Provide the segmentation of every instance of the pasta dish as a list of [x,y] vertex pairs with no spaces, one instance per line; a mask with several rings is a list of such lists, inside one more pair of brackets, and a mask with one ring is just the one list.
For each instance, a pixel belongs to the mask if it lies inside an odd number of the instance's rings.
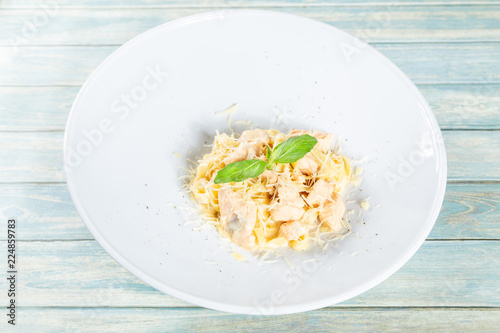
[[350,227],[344,217],[345,207],[341,195],[343,189],[349,183],[351,176],[351,166],[346,158],[332,151],[333,134],[316,131],[293,130],[286,134],[273,129],[269,130],[256,129],[244,131],[238,139],[223,133],[215,136],[211,152],[207,154],[199,161],[193,177],[190,181],[190,191],[192,197],[198,205],[204,220],[208,221],[216,227],[221,236],[229,238],[235,243],[248,250],[265,249],[288,246],[295,250],[305,250],[320,234],[327,233],[341,236],[349,231]]

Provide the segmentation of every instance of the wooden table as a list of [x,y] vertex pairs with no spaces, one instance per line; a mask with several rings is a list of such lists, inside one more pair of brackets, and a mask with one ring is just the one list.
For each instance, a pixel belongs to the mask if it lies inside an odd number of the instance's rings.
[[[342,0],[335,3],[316,0],[219,0],[152,0],[141,2],[130,0],[88,0],[77,2],[65,0],[2,0],[0,6],[0,200],[2,269],[7,271],[7,217],[17,217],[18,284],[16,328],[7,324],[6,309],[8,284],[4,278],[0,285],[2,303],[0,331],[36,332],[131,331],[304,331],[365,331],[415,330],[420,331],[500,331],[500,2],[467,0],[443,1],[417,0],[410,3],[385,0]],[[166,295],[146,285],[116,263],[95,241],[79,218],[66,189],[62,158],[62,143],[65,124],[72,103],[83,82],[101,61],[124,42],[150,28],[181,16],[225,8],[262,8],[296,14],[326,22],[366,40],[397,64],[418,86],[429,102],[442,128],[448,155],[449,178],[444,206],[434,229],[418,253],[399,271],[377,287],[351,300],[323,309],[300,314],[270,317],[258,317],[230,314],[200,308]]]

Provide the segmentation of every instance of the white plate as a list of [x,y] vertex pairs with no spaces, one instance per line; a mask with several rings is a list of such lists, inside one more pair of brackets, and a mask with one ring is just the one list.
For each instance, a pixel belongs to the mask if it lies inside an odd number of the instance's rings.
[[[446,176],[445,151],[438,125],[426,102],[416,88],[400,70],[378,52],[338,29],[310,19],[269,11],[237,10],[195,15],[164,24],[145,33],[122,46],[102,63],[83,86],[72,108],[65,135],[65,162],[70,192],[80,215],[96,239],[111,256],[132,273],[159,290],[191,303],[224,311],[254,314],[280,314],[312,310],[349,299],[380,283],[403,265],[420,247],[436,220],[444,195]],[[353,221],[353,229],[359,236],[335,242],[325,251],[287,252],[292,268],[282,259],[273,264],[261,264],[245,251],[239,251],[249,260],[238,262],[224,249],[217,233],[209,227],[199,231],[184,221],[193,217],[182,209],[189,201],[180,191],[182,182],[178,177],[186,156],[201,154],[205,141],[211,140],[216,130],[228,132],[227,115],[214,114],[238,102],[239,108],[233,115],[233,120],[250,120],[261,128],[314,128],[339,135],[345,155],[355,158],[366,158],[364,180],[359,190],[349,195],[357,201],[369,197],[372,208]]]

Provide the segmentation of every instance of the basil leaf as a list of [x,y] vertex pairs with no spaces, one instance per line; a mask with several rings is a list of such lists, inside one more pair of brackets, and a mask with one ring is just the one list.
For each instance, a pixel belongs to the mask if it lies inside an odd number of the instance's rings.
[[215,185],[216,184],[232,182],[239,182],[249,178],[253,178],[258,176],[264,172],[267,166],[267,162],[262,160],[242,160],[244,161],[234,162],[226,165],[223,169],[219,170],[214,180]]
[[272,169],[272,165],[273,164],[269,163],[269,160],[271,155],[271,148],[266,143],[266,158],[268,161],[267,165],[267,169],[271,170]]
[[269,161],[269,159],[271,155],[271,151],[270,147],[266,144],[266,157]]
[[305,134],[300,136],[290,138],[276,146],[273,151],[269,159],[269,164],[276,163],[291,163],[295,162],[303,157],[314,148],[317,143],[317,139],[309,135]]

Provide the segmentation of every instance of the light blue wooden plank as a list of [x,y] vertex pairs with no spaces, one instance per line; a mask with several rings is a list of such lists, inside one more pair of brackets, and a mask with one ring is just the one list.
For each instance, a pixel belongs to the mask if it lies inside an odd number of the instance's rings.
[[500,239],[500,184],[448,184],[442,209],[438,219],[428,239]]
[[448,174],[448,180],[460,180],[464,179],[475,180],[500,180],[500,131],[473,132],[459,131],[444,132],[444,140],[447,152]]
[[441,128],[448,129],[498,129],[500,126],[500,84],[477,84],[465,85],[461,84],[445,85],[428,85],[422,84],[417,86],[428,102],[436,117]]
[[73,102],[79,90],[79,87],[0,87],[0,131],[63,131]]
[[[86,228],[75,208],[66,186],[66,184],[55,184],[51,185],[40,185],[0,186],[0,218],[3,222],[8,218],[16,218],[19,226],[16,238],[19,240],[41,240],[80,239],[93,239],[93,237]],[[2,233],[0,239],[6,240],[6,233]]]
[[[462,43],[440,44],[415,44],[373,44],[373,46],[383,53],[397,65],[416,83],[475,83],[479,84],[500,83],[500,43]],[[100,47],[24,47],[17,50],[11,47],[0,47],[0,86],[11,85],[25,85],[29,86],[50,85],[63,85],[80,86],[102,60],[117,48],[102,46]]]
[[[434,85],[420,84],[418,87],[429,103],[441,127],[445,129],[500,129],[500,84],[454,84]],[[63,131],[65,127],[67,118],[72,104],[80,87],[0,87],[0,131]]]
[[[64,181],[62,149],[63,139],[63,133],[23,133],[19,132],[5,133],[0,133],[0,183],[25,182],[45,182]],[[448,166],[448,179],[455,180],[470,180],[477,181],[500,180],[500,131],[445,131],[443,134],[447,150]]]
[[277,316],[253,316],[224,313],[203,309],[112,309],[99,308],[95,309],[65,309],[56,308],[52,309],[22,309],[18,329],[28,332],[82,332],[88,330],[103,332],[258,332],[371,332],[495,332],[500,324],[500,315],[498,309],[339,309],[325,309],[297,314]]
[[[0,219],[4,220],[10,217],[16,217],[22,225],[20,232],[16,237],[20,240],[72,240],[93,239],[81,220],[72,202],[65,183],[51,185],[0,185]],[[500,188],[500,184],[448,184],[442,211],[428,239],[500,239]],[[5,234],[0,234],[0,240],[5,240]]]
[[[424,0],[405,1],[381,0],[338,0],[334,2],[326,0],[224,0],[149,0],[145,1],[129,0],[84,0],[76,2],[71,2],[67,0],[56,0],[63,8],[103,8],[132,7],[137,9],[152,8],[179,8],[188,7],[221,8],[247,6],[306,6],[353,6],[357,7],[362,6],[403,6],[426,5],[434,6],[439,5],[462,4],[500,4],[499,0],[460,0],[446,1]],[[5,8],[39,8],[40,4],[45,4],[50,5],[56,1],[30,0],[4,0],[1,5]]]
[[475,83],[480,85],[484,85],[490,83],[500,83],[500,56],[500,43],[492,43],[422,44],[414,43],[403,46],[399,44],[375,44],[373,46],[387,57],[405,72],[414,83]]
[[[265,9],[273,9],[318,20],[332,25],[369,42],[447,41],[500,41],[500,6],[422,6],[358,7],[300,7],[284,8],[270,7]],[[139,9],[132,8],[106,9],[66,9],[62,8],[44,11],[40,9],[26,10],[11,10],[0,12],[0,45],[120,45],[139,34],[160,24],[185,16],[206,12],[213,8]]]
[[25,47],[21,49],[17,49],[5,46],[0,48],[0,86],[9,85],[26,85],[30,86],[51,85],[64,85],[81,86],[94,69],[110,54],[118,47]]
[[65,175],[63,167],[63,133],[0,133],[0,183],[4,182],[61,181],[65,181]]
[[[143,283],[119,265],[94,241],[68,242],[18,242],[20,280],[18,287],[20,291],[18,301],[24,307],[54,306],[59,307],[117,307],[121,306],[154,307],[183,307],[191,305],[164,294]],[[371,290],[355,298],[335,306],[337,307],[366,306],[400,307],[431,306],[458,307],[485,306],[500,307],[500,247],[498,241],[428,241],[404,267],[387,280]],[[1,241],[0,246],[2,253],[6,253],[6,241]]]

